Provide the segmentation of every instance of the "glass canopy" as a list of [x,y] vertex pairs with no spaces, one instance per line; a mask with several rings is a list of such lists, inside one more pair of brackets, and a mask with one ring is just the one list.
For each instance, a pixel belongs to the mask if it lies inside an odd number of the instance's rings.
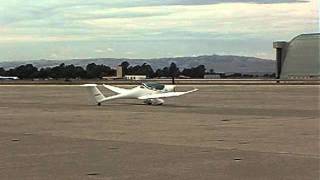
[[152,82],[145,82],[147,83],[142,83],[146,88],[151,89],[159,90],[163,90],[165,86],[161,84]]

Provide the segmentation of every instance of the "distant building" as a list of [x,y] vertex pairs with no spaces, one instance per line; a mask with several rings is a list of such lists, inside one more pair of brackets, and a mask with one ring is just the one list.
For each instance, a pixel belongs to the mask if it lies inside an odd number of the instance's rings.
[[299,79],[320,78],[320,58],[319,54],[320,44],[320,33],[315,33],[313,34],[301,34],[294,38],[290,42],[282,41],[274,42],[272,46],[276,49],[277,69],[277,78],[286,79]]
[[204,75],[204,79],[219,79],[225,76],[227,74],[223,72],[214,72],[212,73],[206,74]]
[[120,65],[116,67],[118,68],[116,70],[117,74],[116,77],[119,78],[119,79],[124,77],[123,67]]
[[102,79],[107,80],[115,80],[120,79],[115,76],[105,76],[103,77],[102,78]]
[[0,80],[18,80],[19,78],[15,76],[0,76]]
[[205,74],[204,77],[204,79],[220,79],[221,77],[221,75],[219,74]]
[[125,75],[125,79],[128,80],[145,80],[146,79],[146,75]]
[[177,78],[182,79],[190,79],[190,77],[188,76],[183,75],[179,75],[179,77]]

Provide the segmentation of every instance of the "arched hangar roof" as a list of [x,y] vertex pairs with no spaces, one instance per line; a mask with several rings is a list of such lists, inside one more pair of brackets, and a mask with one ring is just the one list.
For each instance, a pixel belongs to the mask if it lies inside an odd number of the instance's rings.
[[319,54],[320,46],[320,33],[314,33],[312,34],[303,34],[299,35],[291,40],[288,44],[287,49],[286,47],[286,52],[282,66],[281,74],[281,78],[300,77],[320,77],[320,58]]

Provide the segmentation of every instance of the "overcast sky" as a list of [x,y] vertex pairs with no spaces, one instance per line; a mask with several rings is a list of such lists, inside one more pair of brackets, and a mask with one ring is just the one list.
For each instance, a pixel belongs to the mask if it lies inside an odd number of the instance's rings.
[[302,33],[319,32],[319,14],[317,0],[191,0],[67,0],[43,0],[39,1],[29,0],[0,0],[0,61],[51,59],[94,58],[109,57],[150,58],[207,55],[215,54],[224,55],[229,54],[274,59],[275,54],[271,43],[276,40],[290,40],[295,36]]

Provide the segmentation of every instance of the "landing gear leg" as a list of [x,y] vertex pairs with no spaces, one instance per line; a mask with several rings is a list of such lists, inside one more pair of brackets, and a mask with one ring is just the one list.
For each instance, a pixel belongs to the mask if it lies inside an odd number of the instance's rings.
[[101,103],[99,103],[96,105],[101,106]]
[[144,103],[148,105],[152,105],[152,102],[149,100],[144,100]]

